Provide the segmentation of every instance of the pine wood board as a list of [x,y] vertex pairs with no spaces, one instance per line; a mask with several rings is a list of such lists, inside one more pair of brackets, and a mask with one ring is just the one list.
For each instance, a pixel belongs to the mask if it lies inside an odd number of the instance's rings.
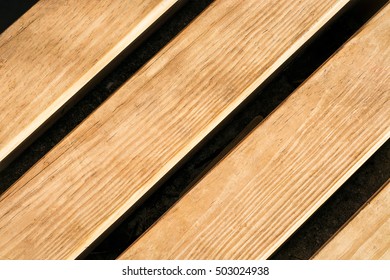
[[311,77],[206,175],[153,226],[120,256],[121,259],[266,259],[376,150],[390,137],[390,6],[388,6]]
[[150,61],[97,110],[0,197],[0,258],[19,259],[69,259],[78,257],[103,233],[141,198],[197,144],[280,66],[339,11],[349,0],[304,1],[274,0],[261,1],[253,0],[244,1],[230,0],[215,2],[187,28]]
[[180,1],[176,0],[135,0],[129,1],[115,0],[111,1],[103,0],[41,0],[9,28],[0,35],[0,169],[4,168],[36,135],[44,129],[52,118],[61,114],[68,102],[75,102],[83,88],[88,84],[125,50],[129,51],[159,19]]
[[381,259],[386,260],[390,260],[390,180],[380,192],[376,194],[372,200],[332,238],[313,258],[317,260],[326,259],[349,259],[372,260],[377,260]]

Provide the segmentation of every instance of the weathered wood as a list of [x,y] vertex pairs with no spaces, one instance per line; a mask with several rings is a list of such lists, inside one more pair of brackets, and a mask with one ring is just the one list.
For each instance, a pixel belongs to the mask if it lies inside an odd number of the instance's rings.
[[331,18],[346,4],[348,0],[305,1],[275,0],[258,1],[223,0],[215,2],[187,28],[136,74],[116,93],[0,197],[0,258],[74,258],[80,254],[143,196],[197,144]]
[[4,168],[17,153],[41,131],[52,118],[59,115],[68,103],[73,102],[78,98],[81,91],[99,73],[127,48],[134,47],[141,37],[180,0],[135,0],[129,1],[115,0],[111,1],[103,0],[41,0],[0,36],[0,169]]
[[385,259],[390,260],[390,180],[379,193],[352,219],[314,256],[314,259]]
[[388,6],[295,92],[212,170],[188,193],[122,255],[122,259],[266,259],[376,150],[390,137],[390,6]]

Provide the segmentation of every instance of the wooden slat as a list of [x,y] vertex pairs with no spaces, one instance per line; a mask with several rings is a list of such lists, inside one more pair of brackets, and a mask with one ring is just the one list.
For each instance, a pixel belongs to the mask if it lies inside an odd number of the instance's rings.
[[169,211],[121,256],[122,259],[261,259],[268,257],[390,136],[390,5],[348,43],[246,138]]
[[390,259],[390,180],[385,187],[351,220],[315,255],[313,259],[367,259]]
[[305,1],[275,0],[259,1],[221,0],[215,2],[185,30],[148,63],[113,96],[0,197],[0,258],[75,258],[81,253],[144,195],[199,142],[337,12],[346,4],[348,0]]
[[88,83],[121,53],[138,39],[169,10],[180,0],[134,0],[130,1],[114,0],[41,0],[12,26],[0,35],[0,169],[4,168],[23,147],[32,135],[36,134],[51,118],[62,110],[66,104],[75,99],[82,88]]

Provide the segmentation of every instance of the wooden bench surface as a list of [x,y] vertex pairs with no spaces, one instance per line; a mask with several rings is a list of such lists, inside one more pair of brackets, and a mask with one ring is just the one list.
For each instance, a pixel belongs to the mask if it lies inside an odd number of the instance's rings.
[[120,259],[266,259],[376,150],[390,137],[390,4],[372,20],[351,40],[296,91],[228,155],[197,183],[193,188],[122,255]]
[[298,1],[278,0],[256,1],[223,0],[215,2],[187,28],[148,63],[105,103],[32,168],[0,198],[0,258],[74,258],[78,256],[141,198],[198,143],[326,23],[349,1],[345,0]]
[[114,0],[91,0],[87,1],[73,0],[41,0],[0,36],[0,169],[4,168],[14,156],[15,151],[20,151],[28,140],[43,128],[52,117],[57,114],[70,102],[74,102],[82,88],[87,84],[123,51],[137,40],[164,14],[179,1],[175,0],[134,0],[130,1]]
[[390,180],[379,193],[352,219],[314,256],[314,259],[371,259],[369,260],[377,259],[390,260]]

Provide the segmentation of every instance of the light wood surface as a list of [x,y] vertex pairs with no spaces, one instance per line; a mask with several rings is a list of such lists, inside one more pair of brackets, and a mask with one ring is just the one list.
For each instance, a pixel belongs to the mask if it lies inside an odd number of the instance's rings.
[[114,59],[142,35],[179,0],[133,0],[129,1],[113,0],[41,0],[0,36],[0,169],[4,168],[15,155],[11,154],[22,149],[25,141],[44,126],[47,121],[62,110],[67,103],[77,97],[77,93]]
[[121,259],[266,259],[382,144],[390,137],[390,5],[383,11],[293,94],[229,154],[222,160],[188,193],[122,255]]
[[275,0],[258,1],[222,0],[213,3],[209,8],[147,64],[117,92],[29,171],[5,193],[0,198],[0,258],[75,258],[141,198],[199,142],[337,12],[346,4],[348,0],[305,1]]
[[321,260],[322,259],[353,259],[374,260],[381,259],[390,260],[390,180],[385,187],[352,219],[315,255],[313,259]]

